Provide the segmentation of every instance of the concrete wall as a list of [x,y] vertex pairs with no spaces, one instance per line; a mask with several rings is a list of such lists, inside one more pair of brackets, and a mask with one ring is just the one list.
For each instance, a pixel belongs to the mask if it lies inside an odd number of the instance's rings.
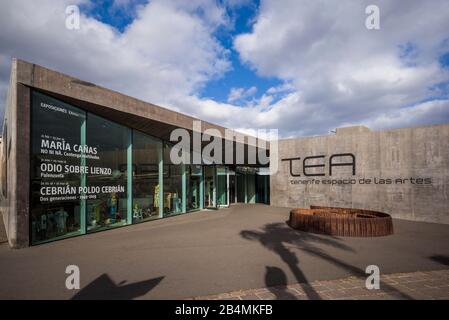
[[[279,161],[279,172],[271,177],[271,204],[275,206],[296,207],[307,207],[311,205],[323,205],[360,208],[384,211],[396,218],[419,221],[449,223],[449,124],[374,132],[365,127],[338,128],[336,135],[284,140],[279,141],[279,159],[301,157],[301,159],[293,161],[293,174],[301,174],[297,177],[292,177],[289,168],[290,161]],[[356,174],[352,175],[351,167],[333,167],[333,174],[329,177],[329,156],[341,153],[352,153],[356,158]],[[314,173],[325,172],[325,176],[311,177],[304,176],[303,161],[306,156],[326,155],[324,159],[306,160],[306,164],[325,164],[324,168],[307,168],[305,172]],[[350,157],[341,157],[334,161],[349,162]],[[417,178],[432,182],[419,184]],[[391,184],[380,184],[390,178]],[[368,185],[366,179],[372,179]],[[348,184],[343,184],[345,178]],[[413,184],[410,178],[415,179]]]
[[9,245],[14,248],[19,248],[29,246],[29,193],[30,187],[29,182],[30,150],[30,89],[26,86],[17,83],[17,61],[14,60],[12,65],[10,83],[8,91],[6,105],[2,139],[1,160],[2,182],[0,196],[0,205],[6,232],[8,237]]

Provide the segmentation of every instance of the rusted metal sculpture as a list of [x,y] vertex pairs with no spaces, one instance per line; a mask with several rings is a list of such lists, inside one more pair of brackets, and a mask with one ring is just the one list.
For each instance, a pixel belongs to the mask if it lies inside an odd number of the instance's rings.
[[290,215],[289,224],[292,228],[308,232],[332,235],[337,236],[362,237],[371,237],[384,236],[393,234],[393,225],[391,216],[385,213],[375,211],[351,208],[324,207],[322,206],[311,206],[310,209],[296,208],[290,211]]

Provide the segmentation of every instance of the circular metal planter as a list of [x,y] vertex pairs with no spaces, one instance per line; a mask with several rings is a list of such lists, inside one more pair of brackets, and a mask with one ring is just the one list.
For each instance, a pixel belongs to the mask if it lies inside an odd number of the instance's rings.
[[385,213],[375,211],[351,208],[321,207],[323,206],[311,206],[310,209],[296,208],[290,211],[289,225],[293,228],[303,231],[338,236],[361,237],[373,237],[384,236],[393,234],[393,225],[391,216]]

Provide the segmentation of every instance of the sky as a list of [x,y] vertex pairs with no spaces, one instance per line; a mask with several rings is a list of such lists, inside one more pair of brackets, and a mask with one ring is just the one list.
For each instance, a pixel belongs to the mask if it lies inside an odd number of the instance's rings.
[[[365,125],[374,130],[449,123],[449,0],[369,0],[365,1],[297,0],[99,0],[0,0],[0,116],[3,117],[12,57],[20,58],[110,89],[227,127],[251,133],[258,129],[277,129],[283,138],[328,134],[339,126]],[[366,7],[373,4],[379,6],[380,30],[366,29]],[[80,8],[80,29],[66,28],[66,7],[75,4]]]

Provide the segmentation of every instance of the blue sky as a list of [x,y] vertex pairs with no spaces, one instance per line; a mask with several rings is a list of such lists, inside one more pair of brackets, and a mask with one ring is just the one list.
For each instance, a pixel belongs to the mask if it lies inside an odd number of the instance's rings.
[[[0,116],[4,109],[12,57],[20,58],[137,98],[214,123],[239,130],[278,129],[282,137],[292,137],[327,134],[340,126],[365,125],[375,130],[436,124],[449,123],[449,0],[417,1],[376,0],[380,14],[380,30],[370,30],[365,27],[366,6],[372,4],[371,0],[350,1],[276,0],[81,0],[15,0],[2,3],[0,14]],[[70,30],[65,23],[67,5],[80,5],[80,30]]]
[[[238,5],[230,5],[224,0],[218,0],[217,3],[223,7],[230,21],[230,25],[218,27],[213,35],[228,52],[227,58],[231,65],[230,69],[218,77],[209,79],[198,91],[199,97],[224,103],[229,102],[230,91],[234,88],[241,88],[245,90],[256,87],[255,93],[232,102],[236,105],[243,106],[251,100],[256,101],[270,88],[282,85],[285,81],[275,77],[265,77],[259,76],[256,69],[249,64],[242,62],[238,52],[234,48],[235,37],[241,34],[252,32],[253,25],[257,20],[260,4],[260,0],[237,1]],[[136,0],[120,1],[108,0],[100,0],[80,7],[83,13],[115,28],[122,33],[135,19],[139,6],[146,6],[150,0]],[[408,65],[413,64],[418,48],[411,40],[403,44],[398,45],[400,59]],[[448,83],[444,82],[428,86],[435,93],[418,102],[425,102],[448,97]],[[444,53],[439,58],[439,62],[443,68],[447,68],[449,64],[449,53]],[[273,95],[273,104],[284,96],[280,95]]]
[[251,1],[237,8],[227,8],[227,11],[233,22],[233,29],[221,28],[216,32],[216,37],[224,47],[231,51],[229,58],[232,64],[232,69],[228,72],[222,78],[208,82],[206,86],[200,93],[205,97],[223,102],[227,101],[229,91],[233,88],[248,88],[255,86],[257,90],[254,96],[258,98],[271,87],[275,87],[283,83],[281,80],[274,77],[261,77],[257,75],[256,71],[248,65],[242,64],[239,58],[239,54],[233,49],[233,41],[236,35],[244,33],[250,32],[255,21],[260,3],[259,1]]
[[121,32],[134,20],[138,6],[147,4],[149,0],[132,0],[127,3],[123,5],[114,5],[115,1],[113,0],[99,0],[92,3],[87,3],[80,5],[80,10],[85,14],[98,20],[115,27]]
[[[214,35],[223,47],[230,51],[228,58],[231,63],[231,68],[223,75],[215,79],[208,81],[199,91],[199,95],[204,98],[209,98],[223,103],[227,102],[229,93],[232,88],[243,88],[248,89],[254,86],[258,89],[255,94],[242,100],[234,101],[237,104],[243,104],[249,100],[254,99],[259,99],[269,88],[281,85],[283,81],[275,77],[262,77],[257,74],[256,70],[249,65],[241,62],[239,55],[233,47],[233,43],[235,36],[244,33],[251,32],[253,24],[256,20],[257,15],[260,4],[260,0],[250,0],[234,6],[228,5],[223,1],[218,1],[224,7],[231,22],[229,26],[221,26],[215,31]],[[130,0],[124,5],[114,5],[114,0],[103,0],[87,5],[81,5],[80,10],[87,15],[114,27],[120,32],[124,32],[127,26],[131,24],[135,18],[138,7],[147,4],[149,0]],[[276,96],[272,101],[277,101],[281,96]]]

